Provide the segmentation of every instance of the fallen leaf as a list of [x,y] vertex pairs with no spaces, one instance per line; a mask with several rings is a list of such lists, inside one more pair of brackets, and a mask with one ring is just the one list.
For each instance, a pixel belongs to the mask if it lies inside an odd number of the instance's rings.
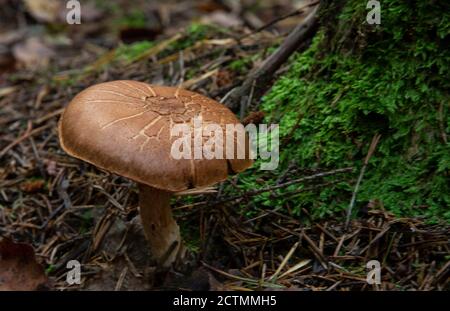
[[245,125],[249,124],[253,124],[257,125],[261,123],[263,120],[265,116],[264,112],[260,111],[253,111],[255,112],[250,112],[248,116],[244,118],[245,119],[241,122]]
[[24,0],[27,11],[39,22],[48,22],[52,23],[57,21],[59,19],[60,13],[63,8],[63,2],[56,0]]
[[13,50],[13,54],[17,61],[22,64],[27,68],[32,68],[30,69],[46,66],[49,62],[51,58],[55,55],[54,51],[43,42],[42,39],[36,37],[32,37],[27,39],[23,42],[14,45]]
[[208,24],[214,24],[227,28],[234,27],[242,25],[242,20],[240,20],[235,14],[224,12],[226,11],[216,11],[206,16],[201,19],[201,22]]
[[17,90],[17,87],[13,86],[8,87],[0,88],[0,98],[1,98],[10,94],[11,94]]
[[227,9],[218,1],[205,0],[207,1],[201,1],[201,2],[196,4],[196,9],[204,13],[210,13],[219,10]]
[[33,248],[30,245],[22,243],[15,243],[8,239],[4,238],[0,241],[0,291],[22,291],[45,290],[49,288],[49,282],[44,270],[44,269],[36,260]]
[[220,69],[217,75],[217,86],[222,88],[228,86],[232,84],[234,79],[233,80],[233,75],[231,71],[226,69]]
[[31,193],[36,192],[42,189],[45,184],[44,180],[40,179],[38,180],[29,180],[25,181],[20,184],[20,189],[25,192]]
[[[39,22],[52,23],[66,23],[66,19],[67,15],[72,8],[67,8],[65,1],[55,0],[24,0],[27,11]],[[91,22],[97,20],[103,16],[103,12],[94,5],[90,3],[82,3],[80,6],[80,10],[81,22]]]

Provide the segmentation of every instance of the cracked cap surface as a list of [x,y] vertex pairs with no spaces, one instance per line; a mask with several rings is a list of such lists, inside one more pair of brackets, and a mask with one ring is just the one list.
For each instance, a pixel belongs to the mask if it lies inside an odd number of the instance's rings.
[[[59,124],[59,135],[62,148],[70,155],[95,165],[103,169],[159,189],[176,192],[192,188],[208,186],[226,179],[229,173],[236,173],[244,170],[253,164],[248,155],[248,139],[245,140],[245,146],[236,142],[237,135],[234,136],[235,155],[238,148],[246,148],[244,159],[174,159],[171,155],[172,143],[181,136],[171,136],[171,128],[176,124],[187,124],[193,134],[194,124],[194,117],[201,117],[203,130],[208,124],[218,124],[225,134],[225,124],[240,124],[234,114],[227,108],[214,100],[193,92],[173,87],[155,86],[140,82],[124,80],[103,83],[92,86],[79,93],[69,104],[62,115]],[[192,135],[190,151],[194,152],[194,140]],[[226,146],[224,137],[222,146],[225,154]],[[203,135],[203,142],[212,137]]]

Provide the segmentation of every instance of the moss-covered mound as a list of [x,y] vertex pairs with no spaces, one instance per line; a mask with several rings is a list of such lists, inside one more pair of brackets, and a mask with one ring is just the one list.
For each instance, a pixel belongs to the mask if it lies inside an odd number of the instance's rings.
[[[311,169],[355,166],[355,180],[374,134],[381,134],[381,138],[366,170],[357,198],[356,209],[360,210],[370,202],[400,215],[425,216],[432,222],[443,218],[450,222],[450,164],[449,63],[450,3],[445,1],[407,1],[403,0],[381,1],[381,25],[369,25],[366,21],[367,10],[365,1],[351,0],[322,13],[329,16],[308,50],[295,56],[290,71],[278,80],[263,102],[263,109],[266,113],[268,122],[280,124],[281,148],[281,172],[293,159],[299,167]],[[354,182],[340,182],[313,192],[309,191],[287,199],[279,199],[278,204],[293,206],[297,212],[306,207],[317,217],[347,209],[354,186]],[[260,203],[269,202],[260,197]]]

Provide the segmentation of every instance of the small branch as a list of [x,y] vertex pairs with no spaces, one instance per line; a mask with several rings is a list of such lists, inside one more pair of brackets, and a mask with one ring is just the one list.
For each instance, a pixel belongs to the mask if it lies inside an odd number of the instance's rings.
[[244,193],[244,195],[256,195],[265,192],[289,186],[293,184],[315,179],[318,178],[329,176],[341,173],[351,172],[353,169],[353,167],[348,167],[346,168],[338,169],[330,171],[318,173],[313,175],[304,177],[297,179],[296,179],[283,183],[273,186],[251,191]]
[[369,161],[378,143],[381,136],[382,135],[376,134],[375,134],[373,138],[367,154],[362,167],[358,178],[352,195],[351,201],[348,207],[347,212],[345,227],[345,229],[347,229],[349,224],[352,212],[353,207],[355,203],[356,197],[358,191],[364,174]]
[[240,37],[239,40],[241,40],[244,38],[251,36],[264,30],[274,25],[279,22],[288,18],[306,13],[306,9],[307,9],[316,5],[320,3],[320,1],[316,1],[309,3],[291,12],[279,17],[274,19],[260,27],[251,32]]
[[[235,201],[246,197],[258,195],[258,194],[286,187],[294,184],[319,178],[333,175],[343,173],[351,172],[353,169],[353,167],[348,167],[325,172],[318,173],[313,175],[300,178],[283,183],[255,190],[248,191],[236,196],[225,198],[220,200],[208,201],[203,201],[175,208],[175,210],[182,209],[188,207],[201,206],[210,204],[211,205],[215,205],[223,203]],[[313,190],[312,188],[308,188],[299,191]],[[329,183],[325,184],[328,185]]]
[[278,49],[264,61],[261,67],[252,72],[243,83],[241,86],[233,90],[229,95],[226,101],[226,104],[230,109],[235,110],[239,107],[241,97],[248,93],[254,82],[260,92],[263,88],[273,76],[283,63],[287,60],[306,38],[308,38],[313,32],[318,20],[317,13],[320,5],[316,5],[315,7],[302,23],[296,26],[290,34],[286,38]]
[[55,125],[51,124],[50,123],[32,130],[31,123],[29,123],[27,129],[23,135],[19,137],[1,150],[0,153],[0,159],[11,149],[15,146],[20,143],[26,139],[35,135]]

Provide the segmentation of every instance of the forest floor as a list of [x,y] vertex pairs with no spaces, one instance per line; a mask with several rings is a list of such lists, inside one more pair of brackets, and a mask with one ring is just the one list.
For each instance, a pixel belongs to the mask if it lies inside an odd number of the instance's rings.
[[[50,280],[50,290],[148,290],[152,289],[223,290],[449,290],[449,226],[443,223],[431,224],[420,218],[398,217],[374,204],[370,204],[346,227],[342,220],[333,217],[313,218],[307,209],[302,209],[302,218],[292,213],[288,205],[245,209],[253,193],[239,187],[237,175],[217,187],[218,193],[176,198],[173,203],[175,215],[190,253],[185,263],[168,271],[161,271],[152,265],[137,213],[137,188],[132,181],[100,170],[65,154],[59,145],[57,123],[64,108],[77,93],[91,85],[109,80],[130,79],[156,84],[177,85],[201,93],[220,101],[272,52],[292,26],[301,21],[304,16],[293,16],[264,31],[253,31],[271,20],[295,10],[290,1],[267,1],[266,5],[236,14],[212,1],[165,1],[165,5],[138,4],[131,9],[126,6],[106,7],[91,11],[92,22],[83,23],[76,28],[56,22],[43,22],[18,1],[1,15],[2,29],[9,29],[0,36],[0,221],[0,236],[33,246],[37,262],[43,265]],[[322,178],[323,174],[340,175],[353,183],[358,173],[354,168],[328,171],[295,169],[278,173],[279,184],[302,183],[307,186],[300,191],[328,186]],[[71,260],[82,262],[82,283],[77,285],[66,284],[67,264]],[[367,283],[367,262],[377,259],[381,266],[381,285]],[[256,104],[245,122],[255,122],[259,112]],[[277,194],[261,180],[260,189],[268,193],[269,199]],[[285,64],[276,74],[284,73],[290,64]],[[24,267],[21,271],[26,277],[28,270]],[[155,24],[150,17],[154,16],[159,22]],[[225,186],[233,191],[221,191]]]

